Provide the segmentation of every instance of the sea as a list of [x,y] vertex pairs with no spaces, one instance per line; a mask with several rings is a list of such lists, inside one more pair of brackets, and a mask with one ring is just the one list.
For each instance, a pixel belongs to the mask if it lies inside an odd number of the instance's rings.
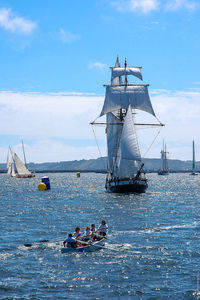
[[[192,176],[188,174],[170,174],[166,176],[159,176],[155,174],[147,174],[149,186],[145,194],[117,194],[105,192],[105,174],[82,173],[79,179],[75,173],[52,173],[50,174],[36,174],[36,178],[26,179],[11,178],[5,174],[0,174],[0,299],[31,299],[35,300],[46,299],[52,300],[63,299],[91,299],[95,300],[108,299],[147,299],[151,300],[172,299],[200,299],[200,176]],[[103,218],[107,221],[109,229],[105,245],[102,249],[92,252],[61,254],[62,243],[68,233],[73,232],[76,226],[80,226],[82,232],[94,222],[97,227]],[[38,191],[38,185],[44,175],[49,176],[51,189],[46,191]]]

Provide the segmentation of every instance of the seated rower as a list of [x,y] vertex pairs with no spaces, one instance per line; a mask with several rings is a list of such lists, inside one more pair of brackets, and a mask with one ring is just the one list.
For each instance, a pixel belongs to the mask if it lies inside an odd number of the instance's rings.
[[87,241],[91,240],[92,234],[91,230],[90,232],[90,228],[91,227],[87,226],[85,232],[84,233],[84,237],[82,239],[83,241]]
[[68,235],[68,238],[65,239],[63,243],[64,247],[66,247],[66,243],[67,243],[67,247],[70,248],[76,248],[77,247],[76,243],[76,239],[72,237],[72,235],[70,232]]
[[95,224],[93,224],[91,225],[91,229],[92,235],[91,236],[94,241],[95,239],[96,241],[97,237],[96,233],[97,231],[95,227]]
[[107,233],[108,229],[108,225],[107,225],[105,220],[102,220],[101,224],[99,225],[98,230],[100,236],[105,237]]
[[80,228],[78,225],[75,229],[75,233],[74,231],[73,236],[76,240],[81,240],[81,235]]
[[77,246],[81,246],[81,241],[80,243],[81,239],[81,235],[80,228],[78,225],[75,229],[75,233],[74,231],[73,236],[76,240],[77,241],[76,245],[77,243]]

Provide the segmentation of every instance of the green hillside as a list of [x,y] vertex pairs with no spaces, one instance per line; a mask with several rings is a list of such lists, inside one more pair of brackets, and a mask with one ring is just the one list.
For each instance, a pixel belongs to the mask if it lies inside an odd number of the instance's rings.
[[[57,162],[35,163],[30,163],[28,164],[28,168],[33,171],[40,171],[38,172],[47,171],[87,171],[106,172],[107,161],[107,157],[101,157],[103,158],[85,160],[65,161]],[[187,161],[175,160],[169,159],[168,162],[169,167],[171,171],[190,171],[192,166],[192,162],[191,161]],[[143,161],[145,165],[143,170],[150,171],[157,171],[160,167],[160,159],[156,159],[146,158]],[[0,171],[6,171],[6,164],[0,164]],[[196,170],[200,170],[200,162],[196,162]]]

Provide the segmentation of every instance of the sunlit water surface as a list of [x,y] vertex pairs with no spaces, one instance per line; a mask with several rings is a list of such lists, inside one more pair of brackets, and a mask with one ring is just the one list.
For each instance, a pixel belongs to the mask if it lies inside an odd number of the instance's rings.
[[[38,191],[37,187],[44,174],[40,174],[32,179],[13,179],[4,174],[0,176],[0,299],[171,299],[200,299],[199,283],[200,251],[199,235],[200,229],[200,176],[191,176],[187,174],[172,174],[168,176],[148,175],[149,187],[145,194],[136,195],[132,194],[122,195],[106,193],[104,189],[105,179],[105,174],[82,174],[78,179],[75,173],[49,174],[52,189],[48,191]],[[72,232],[78,224],[83,229],[92,223],[98,225],[103,217],[107,221],[109,228],[109,236],[112,241],[108,239],[105,248],[91,253],[80,253],[62,254],[60,250],[62,246],[62,242],[68,232]],[[25,247],[23,243],[33,243],[33,247]],[[43,243],[39,241],[49,239],[49,242]]]

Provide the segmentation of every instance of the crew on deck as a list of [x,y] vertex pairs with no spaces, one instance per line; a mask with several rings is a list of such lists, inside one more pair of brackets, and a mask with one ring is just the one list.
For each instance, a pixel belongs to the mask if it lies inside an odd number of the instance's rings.
[[98,241],[104,238],[105,238],[106,235],[108,230],[108,226],[105,220],[102,220],[100,225],[99,225],[97,231],[94,224],[91,225],[91,230],[89,226],[86,227],[83,237],[81,237],[80,227],[78,225],[75,229],[75,231],[73,234],[69,233],[67,238],[65,239],[63,243],[64,247],[66,247],[66,244],[68,248],[75,248],[83,246],[86,246],[87,244],[91,244],[92,242],[96,240]]
[[98,228],[99,235],[103,236],[104,238],[106,236],[108,229],[108,225],[107,225],[105,220],[102,220],[102,221]]
[[65,239],[63,243],[63,244],[65,248],[67,243],[67,248],[76,248],[77,247],[76,243],[76,239],[72,237],[72,235],[73,234],[69,233],[67,238]]

